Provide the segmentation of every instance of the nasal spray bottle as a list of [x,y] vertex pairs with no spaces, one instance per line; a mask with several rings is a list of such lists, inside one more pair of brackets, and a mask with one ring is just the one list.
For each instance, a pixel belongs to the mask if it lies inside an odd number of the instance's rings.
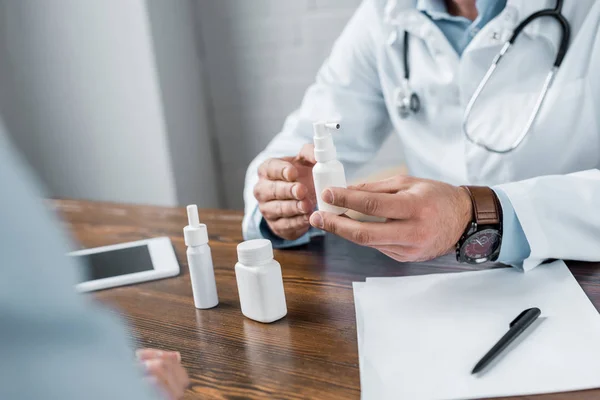
[[321,198],[322,191],[329,187],[337,187],[346,188],[346,181],[344,168],[341,162],[337,160],[337,156],[336,149],[333,142],[332,133],[340,128],[340,124],[336,123],[317,122],[313,124],[314,130],[314,152],[317,163],[313,168],[313,175],[315,188],[319,210],[332,213],[339,215],[345,213],[347,209],[325,203]]
[[184,237],[185,243],[188,247],[186,252],[192,286],[195,307],[199,309],[206,309],[214,307],[218,304],[218,297],[210,248],[208,244],[208,235],[206,225],[199,222],[198,209],[196,205],[187,205],[188,223],[189,225],[184,228]]

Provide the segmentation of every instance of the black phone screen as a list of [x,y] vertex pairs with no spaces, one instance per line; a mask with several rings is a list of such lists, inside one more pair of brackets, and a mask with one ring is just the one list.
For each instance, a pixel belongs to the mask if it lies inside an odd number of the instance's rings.
[[133,247],[92,254],[78,256],[82,261],[84,268],[81,281],[84,282],[145,271],[154,269],[147,244]]

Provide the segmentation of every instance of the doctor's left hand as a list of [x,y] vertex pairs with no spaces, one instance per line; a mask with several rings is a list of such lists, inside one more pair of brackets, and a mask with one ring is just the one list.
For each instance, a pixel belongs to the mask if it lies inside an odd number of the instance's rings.
[[452,251],[472,218],[472,205],[470,197],[465,189],[441,182],[404,176],[398,176],[377,182],[361,184],[347,188],[327,188],[320,194],[325,202],[373,216],[386,218],[385,222],[360,222],[346,217],[320,211],[313,214],[310,219],[311,225],[340,236],[358,244],[375,248],[397,261],[422,261],[432,259]]

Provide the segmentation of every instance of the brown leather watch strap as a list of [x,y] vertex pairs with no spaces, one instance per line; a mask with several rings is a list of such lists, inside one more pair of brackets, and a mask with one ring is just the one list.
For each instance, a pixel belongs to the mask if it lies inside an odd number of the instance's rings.
[[471,198],[473,206],[473,213],[475,222],[479,225],[500,225],[501,221],[502,211],[499,201],[494,191],[490,187],[474,186],[461,186],[466,189]]

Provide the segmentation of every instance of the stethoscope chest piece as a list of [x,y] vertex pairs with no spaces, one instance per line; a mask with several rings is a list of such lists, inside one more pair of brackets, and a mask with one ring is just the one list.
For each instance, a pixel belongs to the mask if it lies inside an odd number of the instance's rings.
[[411,89],[407,80],[404,80],[402,86],[395,89],[394,98],[395,104],[398,110],[398,113],[401,119],[406,119],[412,114],[417,114],[421,108],[421,104],[419,96],[414,92]]

